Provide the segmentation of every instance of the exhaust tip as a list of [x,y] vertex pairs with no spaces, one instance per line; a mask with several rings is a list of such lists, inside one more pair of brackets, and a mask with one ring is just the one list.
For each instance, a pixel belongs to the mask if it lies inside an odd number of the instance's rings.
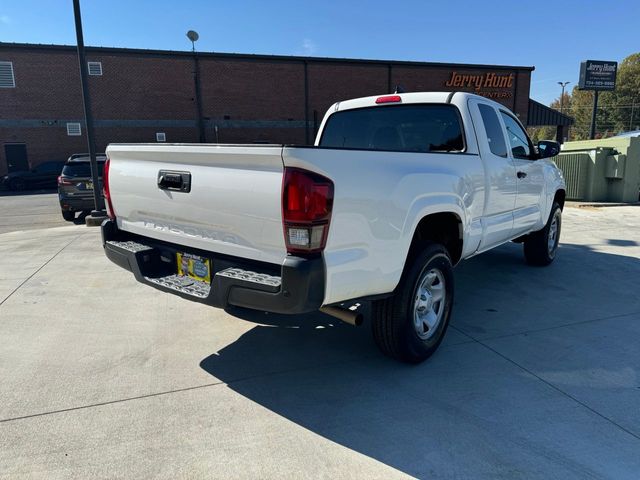
[[356,326],[361,326],[364,320],[364,317],[362,313],[355,310],[348,309],[340,307],[330,306],[322,307],[321,306],[320,311],[324,313],[339,319],[349,324]]

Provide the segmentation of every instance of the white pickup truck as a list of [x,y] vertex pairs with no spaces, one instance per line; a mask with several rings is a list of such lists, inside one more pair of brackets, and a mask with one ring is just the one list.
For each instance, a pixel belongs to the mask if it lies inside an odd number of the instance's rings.
[[109,218],[102,226],[104,250],[113,262],[133,272],[138,281],[188,299],[223,308],[231,305],[278,313],[295,314],[320,310],[355,325],[362,322],[360,303],[371,300],[374,339],[385,354],[406,362],[420,362],[435,352],[447,329],[453,302],[453,266],[465,259],[509,241],[523,242],[527,263],[546,266],[556,257],[565,193],[563,175],[550,158],[560,152],[558,143],[544,141],[534,147],[517,118],[503,106],[479,96],[459,92],[377,95],[335,103],[326,113],[313,146],[186,144],[110,144],[104,171],[104,186]]

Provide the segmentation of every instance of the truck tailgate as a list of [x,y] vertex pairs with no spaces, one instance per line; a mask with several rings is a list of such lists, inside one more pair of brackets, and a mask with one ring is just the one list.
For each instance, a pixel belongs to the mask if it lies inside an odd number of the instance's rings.
[[[121,230],[185,246],[256,260],[280,264],[286,255],[281,215],[281,195],[283,168],[281,145],[256,145],[144,144],[112,144],[106,150],[111,163],[109,174],[110,192],[118,226]],[[159,189],[158,181],[161,171],[190,173],[190,192]]]

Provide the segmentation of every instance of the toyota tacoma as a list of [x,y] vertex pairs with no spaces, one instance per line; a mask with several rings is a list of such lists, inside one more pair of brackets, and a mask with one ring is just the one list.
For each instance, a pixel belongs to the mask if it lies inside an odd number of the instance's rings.
[[540,266],[551,264],[557,252],[566,187],[561,172],[551,159],[560,149],[556,142],[543,141],[534,146],[516,115],[500,104],[476,95],[460,92],[419,92],[368,97],[339,102],[330,107],[322,122],[313,146],[193,144],[109,144],[104,172],[104,192],[110,218],[102,225],[103,245],[109,259],[133,273],[138,281],[194,301],[222,308],[234,306],[285,314],[297,314],[319,310],[353,324],[362,323],[361,303],[371,301],[371,321],[374,339],[385,355],[414,364],[428,358],[441,343],[451,316],[454,291],[453,267],[461,261],[510,241],[522,242],[527,263]]

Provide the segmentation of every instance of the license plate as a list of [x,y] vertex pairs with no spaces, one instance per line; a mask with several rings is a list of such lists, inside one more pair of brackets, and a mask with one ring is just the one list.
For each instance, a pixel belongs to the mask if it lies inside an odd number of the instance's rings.
[[187,277],[210,284],[211,278],[211,267],[210,260],[196,255],[181,252],[177,252],[176,257],[178,275]]

